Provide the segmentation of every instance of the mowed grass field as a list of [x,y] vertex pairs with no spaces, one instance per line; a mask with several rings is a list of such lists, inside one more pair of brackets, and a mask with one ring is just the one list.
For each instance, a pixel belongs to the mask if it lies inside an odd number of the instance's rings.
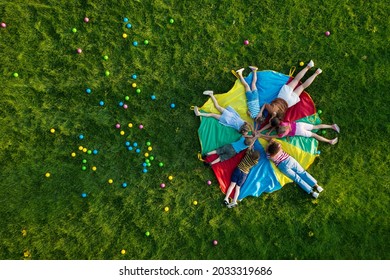
[[[376,259],[389,259],[389,166],[390,158],[389,89],[389,7],[385,1],[292,1],[224,1],[192,1],[164,0],[130,1],[0,0],[0,20],[8,25],[0,33],[0,259],[49,259],[168,259]],[[307,62],[311,59],[324,71],[308,89],[325,123],[337,123],[341,128],[338,145],[319,144],[321,155],[308,170],[326,190],[315,201],[294,184],[289,184],[279,191],[245,199],[233,210],[220,205],[223,195],[212,172],[196,158],[200,147],[197,132],[200,121],[189,108],[193,105],[201,105],[208,99],[201,93],[208,88],[222,94],[232,87],[236,79],[229,71],[250,65],[287,74],[293,65],[300,70],[299,61]],[[149,153],[149,165],[144,173],[145,153]],[[125,103],[129,108],[119,107],[119,102]],[[213,247],[212,240],[218,240],[219,244]],[[128,151],[127,140],[134,150]],[[331,130],[326,137],[335,136]],[[79,151],[81,145],[87,152]]]

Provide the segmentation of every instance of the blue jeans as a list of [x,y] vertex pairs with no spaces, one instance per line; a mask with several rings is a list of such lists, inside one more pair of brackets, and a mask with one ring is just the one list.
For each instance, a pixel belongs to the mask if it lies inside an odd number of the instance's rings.
[[317,183],[316,179],[315,179],[306,171],[303,168],[293,157],[289,156],[286,160],[282,161],[278,166],[279,170],[289,178],[295,182],[305,191],[309,194],[313,191],[313,185],[314,187]]

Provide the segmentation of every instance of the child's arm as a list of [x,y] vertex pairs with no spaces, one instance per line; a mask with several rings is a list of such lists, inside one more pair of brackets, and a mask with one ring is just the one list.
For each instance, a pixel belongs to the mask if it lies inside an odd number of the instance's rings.
[[264,104],[261,108],[258,114],[255,119],[256,121],[262,118],[264,109],[265,109],[265,105],[267,104]]

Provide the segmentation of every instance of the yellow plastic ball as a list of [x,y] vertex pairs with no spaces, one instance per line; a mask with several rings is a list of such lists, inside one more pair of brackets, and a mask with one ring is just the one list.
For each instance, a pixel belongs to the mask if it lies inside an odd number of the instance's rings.
[[300,62],[299,65],[302,66],[304,65],[304,62]]
[[89,150],[87,148],[83,148],[83,152],[85,153]]
[[193,205],[197,205],[199,203],[196,201],[197,200],[193,201]]
[[148,151],[152,151],[153,149],[150,145],[148,148]]
[[108,181],[109,184],[112,184],[113,182],[112,178],[111,180],[110,178]]
[[79,146],[79,150],[82,151],[84,149],[83,146]]
[[149,157],[149,153],[145,153],[144,155],[145,157]]
[[132,87],[134,88],[138,86],[137,85],[136,83],[132,83]]
[[51,175],[48,171],[45,175],[48,179]]
[[131,124],[130,122],[128,125],[129,128],[132,128],[133,126],[132,122]]
[[126,254],[126,250],[124,249],[122,249],[121,252],[122,255]]
[[72,157],[76,157],[76,153],[74,152],[72,152],[71,155]]
[[169,180],[173,180],[173,176],[169,176],[168,178]]
[[122,136],[126,133],[123,131],[124,130],[120,131],[120,135],[122,135]]
[[92,168],[93,171],[96,171],[97,169],[96,165],[95,167],[94,165]]
[[51,129],[50,130],[51,133],[55,133],[55,129],[53,128]]
[[122,37],[125,39],[126,39],[128,35],[124,33],[123,33]]
[[166,212],[170,211],[169,210],[169,207],[165,207],[164,210]]

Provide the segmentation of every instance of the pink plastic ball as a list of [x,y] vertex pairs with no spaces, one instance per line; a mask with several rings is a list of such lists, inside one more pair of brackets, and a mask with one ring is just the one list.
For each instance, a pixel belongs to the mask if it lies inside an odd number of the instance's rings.
[[161,183],[160,187],[163,188],[165,188],[165,184],[163,183]]
[[78,54],[81,54],[82,53],[82,49],[80,48],[78,48],[77,51]]
[[128,109],[128,105],[126,104],[124,104],[123,107],[124,109]]
[[214,246],[218,245],[218,241],[217,240],[213,240],[213,244]]
[[212,183],[209,179],[207,182],[208,185],[211,185]]
[[249,40],[244,40],[244,45],[248,45],[249,44]]
[[139,129],[143,129],[144,127],[141,123],[139,126]]
[[330,31],[326,31],[325,34],[325,36],[330,36]]
[[121,126],[118,122],[115,126],[118,130]]
[[87,17],[85,17],[84,20],[84,22],[88,23],[89,22],[89,18]]
[[6,28],[7,25],[5,24],[7,23],[1,22],[1,28]]

